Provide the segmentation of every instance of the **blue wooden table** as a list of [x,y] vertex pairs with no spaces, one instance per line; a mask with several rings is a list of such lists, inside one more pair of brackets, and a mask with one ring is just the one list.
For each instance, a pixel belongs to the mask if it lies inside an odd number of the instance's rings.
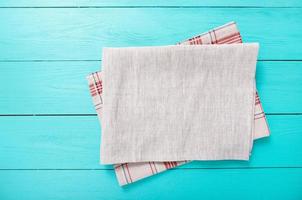
[[[302,200],[302,21],[302,0],[251,1],[229,0],[206,0],[202,1],[158,0],[141,1],[117,0],[51,0],[47,1],[29,0],[8,0],[0,2],[0,184],[0,200],[79,199],[227,199],[291,199]],[[236,21],[245,42],[259,42],[261,47],[257,67],[257,87],[266,112],[271,131],[271,137],[256,141],[250,162],[225,161],[221,162],[194,162],[133,184],[123,188],[119,187],[111,167],[99,165],[100,127],[88,91],[85,76],[91,72],[98,70],[101,65],[101,51],[103,46],[135,46],[172,44],[230,21]]]

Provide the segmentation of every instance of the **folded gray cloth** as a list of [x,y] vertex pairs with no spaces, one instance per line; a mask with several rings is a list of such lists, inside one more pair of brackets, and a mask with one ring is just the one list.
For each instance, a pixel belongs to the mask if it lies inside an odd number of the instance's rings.
[[131,162],[160,161],[205,160],[216,160],[233,159],[248,160],[253,137],[255,86],[255,73],[258,50],[258,44],[250,44],[210,45],[193,46],[177,46],[114,48],[103,48],[103,99],[104,107],[102,121],[101,164],[109,164]]

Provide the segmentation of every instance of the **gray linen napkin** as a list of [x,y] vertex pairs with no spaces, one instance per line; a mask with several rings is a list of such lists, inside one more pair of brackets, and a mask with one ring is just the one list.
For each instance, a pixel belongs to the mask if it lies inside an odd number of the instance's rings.
[[258,51],[258,44],[228,44],[228,45],[174,46],[115,48],[103,48],[103,99],[104,107],[102,121],[101,163],[108,164],[131,162],[160,161],[203,160],[216,160],[233,159],[248,160],[253,137],[252,135],[254,119],[255,70]]

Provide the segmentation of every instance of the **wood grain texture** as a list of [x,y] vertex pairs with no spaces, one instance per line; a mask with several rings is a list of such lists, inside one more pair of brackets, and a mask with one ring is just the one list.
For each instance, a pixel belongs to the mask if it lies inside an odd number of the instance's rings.
[[[47,1],[33,0],[9,0],[0,2],[0,153],[0,200],[39,199],[168,199],[275,199],[302,200],[302,47],[302,28],[301,24],[302,12],[302,1],[298,0],[255,1],[223,0],[188,1],[172,0],[163,1],[157,0],[134,1],[126,0],[63,0],[51,0]],[[260,42],[259,61],[257,65],[257,85],[265,111],[269,113],[268,120],[272,134],[270,138],[256,140],[250,162],[230,161],[204,162],[194,162],[133,184],[123,188],[119,187],[111,166],[99,165],[100,127],[88,92],[85,76],[99,69],[101,65],[102,46],[128,46],[163,45],[172,44],[229,21],[236,21],[245,42]]]
[[[1,117],[0,126],[0,152],[5,152],[0,155],[0,169],[100,169],[110,169],[110,166],[99,165],[99,158],[100,130],[97,118],[93,116],[77,117],[65,117]],[[243,167],[251,168],[258,167],[302,167],[302,134],[301,130],[302,116],[268,116],[268,122],[271,128],[272,136],[268,138],[257,140],[255,144],[250,162],[227,161],[223,162],[197,162],[183,166],[186,168],[206,168]]]
[[184,1],[180,0],[168,0],[164,1],[160,0],[101,0],[103,1],[95,0],[50,0],[46,1],[36,0],[7,0],[0,2],[0,6],[30,7],[34,6],[39,7],[56,6],[54,7],[71,6],[79,7],[84,6],[127,6],[125,7],[134,6],[228,6],[226,7],[233,6],[240,6],[238,7],[247,6],[265,6],[274,7],[287,6],[285,7],[292,6],[301,6],[302,2],[298,0],[293,0],[289,1],[279,0],[274,1],[248,0],[244,1],[236,0],[229,0],[225,1],[221,0],[205,0],[201,1],[191,0]]
[[33,9],[1,9],[0,16],[1,20],[0,49],[0,60],[100,60],[102,47],[109,46],[125,46],[166,45],[175,43],[230,21],[236,21],[240,29],[245,42],[260,42],[260,48],[259,59],[302,59],[302,48],[296,48],[302,45],[302,39],[301,35],[302,29],[300,18],[302,18],[302,8],[296,8],[285,9],[279,8],[272,9],[264,8],[246,8],[242,9],[218,8],[214,9],[204,8],[175,9],[165,8],[152,9],[148,8],[110,9],[95,8],[87,9],[57,9],[53,8]]
[[[2,74],[1,82],[3,83],[0,87],[0,114],[95,114],[89,93],[86,78],[89,73],[99,70],[102,62],[0,62],[1,76]],[[258,62],[256,75],[257,85],[264,109],[267,113],[293,113],[298,112],[302,113],[302,62]]]
[[302,197],[301,193],[302,187],[301,181],[302,177],[302,168],[297,169],[280,169],[228,170],[171,170],[122,188],[118,186],[113,171],[97,171],[93,170],[85,171],[70,170],[62,171],[0,171],[0,187],[3,192],[0,195],[1,199],[19,200],[24,198],[33,200],[74,199],[72,200],[89,199],[152,199],[156,200],[161,199],[210,199],[214,200],[227,199],[239,200],[272,199],[300,200]]

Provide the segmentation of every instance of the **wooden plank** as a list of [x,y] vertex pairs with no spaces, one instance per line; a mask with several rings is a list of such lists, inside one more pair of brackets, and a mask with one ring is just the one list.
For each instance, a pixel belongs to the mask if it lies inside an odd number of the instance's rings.
[[172,44],[230,21],[237,21],[245,42],[259,42],[261,46],[259,59],[302,59],[302,48],[296,48],[302,45],[302,27],[299,19],[302,18],[302,8],[247,8],[217,8],[213,9],[203,8],[156,8],[152,9],[146,8],[103,8],[77,9],[73,8],[57,9],[50,8],[40,9],[1,9],[0,16],[1,20],[0,49],[0,60],[87,60],[99,60],[101,56],[101,49],[105,46],[130,46],[163,45]]
[[98,70],[100,66],[100,62],[37,62],[21,63],[17,62],[11,63],[0,63],[0,68],[2,77],[0,81],[2,85],[7,85],[7,87],[0,87],[0,109],[1,114],[28,113],[46,113],[50,114],[59,113],[86,113],[95,114],[95,112],[89,92],[86,77],[90,73]]
[[301,1],[297,0],[283,1],[285,0],[268,1],[264,1],[256,0],[258,1],[248,0],[244,1],[236,0],[230,0],[226,1],[218,0],[206,0],[202,1],[192,0],[183,1],[179,0],[165,0],[167,1],[157,0],[144,1],[134,0],[104,0],[100,1],[96,0],[63,0],[65,1],[57,0],[42,1],[38,0],[8,0],[6,1],[1,1],[0,6],[29,6],[27,7],[36,6],[78,6],[76,7],[83,6],[270,6],[274,7],[287,6],[302,6]]
[[171,170],[162,174],[144,180],[122,188],[118,186],[113,171],[93,171],[95,170],[84,171],[0,171],[0,195],[1,199],[19,200],[20,199],[43,200],[58,199],[71,199],[75,200],[82,199],[154,199],[158,200],[165,199],[210,199],[214,200],[227,199],[239,200],[270,199],[275,199],[300,200],[302,197],[302,168],[297,169],[273,169],[233,170]]
[[[0,120],[0,155],[0,169],[110,169],[110,166],[99,165],[100,127],[96,116],[68,117],[61,117],[1,117]],[[190,168],[213,168],[236,167],[302,167],[302,134],[301,130],[302,118],[301,114],[296,116],[269,116],[268,119],[272,133],[271,137],[256,141],[255,143],[250,162],[237,161],[213,162],[197,162],[184,166]]]
[[[0,100],[0,114],[95,114],[90,97],[86,80],[86,75],[99,69],[101,64],[100,62],[0,62],[1,75]],[[258,62],[257,69],[257,85],[263,105],[265,111],[269,113],[293,113],[298,112],[302,113],[302,62]]]

